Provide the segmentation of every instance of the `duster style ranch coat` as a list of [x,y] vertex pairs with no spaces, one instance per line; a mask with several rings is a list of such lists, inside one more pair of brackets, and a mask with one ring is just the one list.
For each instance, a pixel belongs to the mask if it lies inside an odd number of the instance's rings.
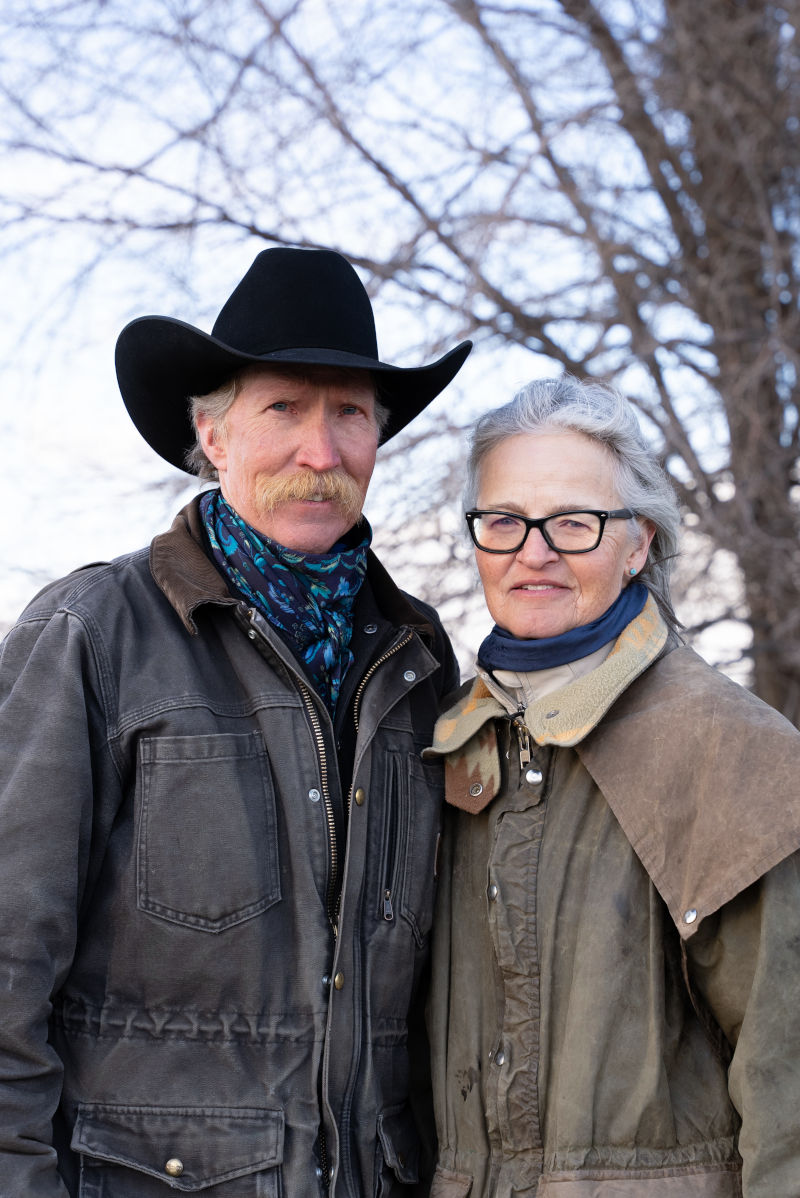
[[412,1066],[428,1059],[424,1048],[408,1049],[425,1025],[416,1015],[427,971],[442,793],[439,765],[422,764],[441,695],[456,685],[453,653],[431,610],[399,593],[373,556],[356,605],[352,665],[340,701],[336,727],[289,649],[263,618],[231,595],[204,550],[195,502],[145,551],[78,572],[40,594],[4,643],[0,665],[0,889],[4,921],[0,945],[0,1194],[8,1198],[159,1198],[180,1192],[210,1198],[307,1198],[326,1189],[337,1198],[416,1194],[426,1112],[432,1153],[432,1115]]
[[433,1198],[798,1198],[800,1187],[800,733],[769,707],[707,666],[690,649],[674,647],[651,599],[600,667],[512,716],[479,678],[438,724],[432,757],[445,757],[448,812],[435,930],[431,1033],[439,1155]]

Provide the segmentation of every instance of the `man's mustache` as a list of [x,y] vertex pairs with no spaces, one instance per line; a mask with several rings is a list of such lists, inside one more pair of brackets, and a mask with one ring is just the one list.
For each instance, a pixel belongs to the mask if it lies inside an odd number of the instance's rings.
[[340,509],[343,515],[355,523],[360,516],[363,503],[363,495],[360,487],[352,477],[340,468],[318,472],[306,467],[289,475],[277,476],[261,475],[256,482],[257,501],[264,514],[272,515],[279,506],[288,502],[318,499],[334,502]]

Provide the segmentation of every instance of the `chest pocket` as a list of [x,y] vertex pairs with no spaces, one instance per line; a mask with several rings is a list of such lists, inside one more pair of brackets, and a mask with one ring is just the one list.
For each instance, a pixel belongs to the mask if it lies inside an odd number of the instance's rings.
[[280,899],[279,869],[275,793],[267,755],[260,733],[143,738],[139,747],[139,800],[137,853],[137,903],[139,908],[160,918],[216,934],[263,912]]
[[442,774],[440,764],[426,765],[415,754],[388,750],[384,755],[385,765],[384,798],[377,892],[375,905],[378,918],[390,923],[400,916],[409,925],[418,944],[422,945],[432,923],[436,860],[441,822],[443,795]]

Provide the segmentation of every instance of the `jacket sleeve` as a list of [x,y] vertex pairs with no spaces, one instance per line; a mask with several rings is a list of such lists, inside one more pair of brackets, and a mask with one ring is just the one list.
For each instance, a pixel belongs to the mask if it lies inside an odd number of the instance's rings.
[[93,790],[106,769],[92,745],[90,729],[98,702],[97,673],[81,624],[65,613],[47,619],[25,621],[10,633],[0,649],[0,885],[3,909],[3,930],[0,945],[0,1193],[35,1198],[66,1198],[66,1188],[59,1176],[52,1140],[52,1123],[62,1088],[62,1063],[47,1039],[52,1003],[66,979],[74,953],[92,829]]
[[784,860],[703,924],[686,946],[691,983],[698,988],[733,1050],[729,1073],[729,1092],[742,1121],[739,1148],[743,1161],[743,1198],[796,1198],[800,1173],[800,854],[796,853]]

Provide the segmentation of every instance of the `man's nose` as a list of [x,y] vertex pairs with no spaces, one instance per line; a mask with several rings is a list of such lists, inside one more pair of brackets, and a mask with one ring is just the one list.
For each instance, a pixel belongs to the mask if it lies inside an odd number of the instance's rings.
[[537,568],[547,563],[558,560],[559,554],[549,546],[539,528],[531,528],[521,549],[517,551],[516,557],[522,564],[532,568]]
[[331,420],[327,414],[315,414],[305,422],[301,435],[301,442],[296,455],[296,465],[319,471],[334,469],[341,465],[341,458]]

